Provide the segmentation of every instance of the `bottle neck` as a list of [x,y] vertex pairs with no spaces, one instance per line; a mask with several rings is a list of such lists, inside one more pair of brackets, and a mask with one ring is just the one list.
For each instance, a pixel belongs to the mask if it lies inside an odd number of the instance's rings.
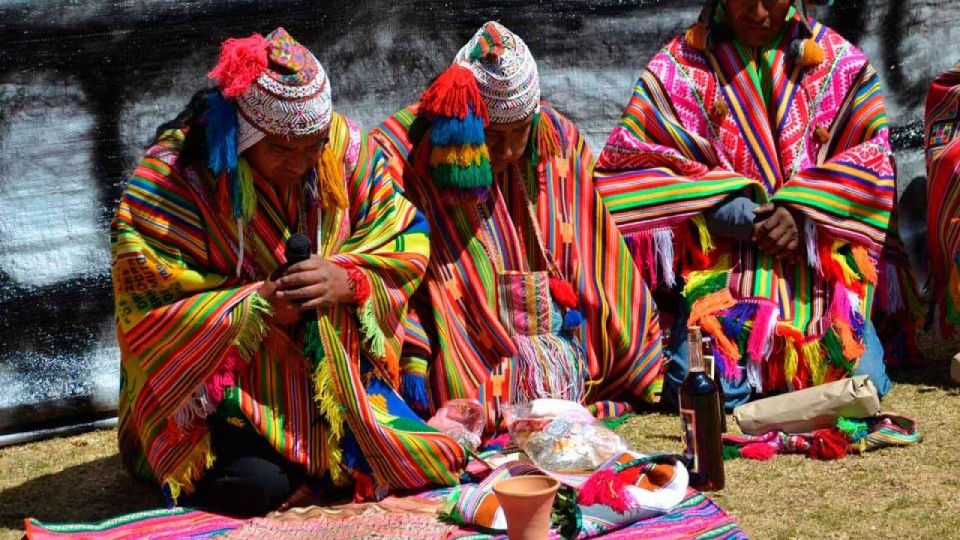
[[688,329],[689,372],[704,372],[706,367],[703,352],[701,331],[699,327],[692,327]]

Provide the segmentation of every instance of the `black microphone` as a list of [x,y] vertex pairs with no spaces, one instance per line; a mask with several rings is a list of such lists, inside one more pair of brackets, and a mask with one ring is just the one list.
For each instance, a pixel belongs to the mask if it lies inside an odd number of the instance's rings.
[[298,233],[291,236],[286,242],[285,249],[286,267],[290,266],[309,259],[311,255],[311,244],[310,239],[304,234]]

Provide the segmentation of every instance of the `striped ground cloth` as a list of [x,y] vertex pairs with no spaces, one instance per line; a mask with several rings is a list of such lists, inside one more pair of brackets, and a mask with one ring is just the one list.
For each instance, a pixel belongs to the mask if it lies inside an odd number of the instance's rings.
[[[272,535],[262,539],[291,537],[287,533],[303,532],[304,522],[299,520],[288,521],[291,531],[285,531],[282,519],[274,520],[273,527],[265,527],[263,518],[247,521],[228,518],[199,511],[182,509],[158,510],[135,513],[95,523],[73,524],[44,523],[34,519],[26,519],[26,536],[31,540],[64,539],[130,540],[137,539],[169,540],[186,538],[197,539],[220,537],[249,525],[256,525],[261,532],[269,530]],[[626,528],[613,532],[602,537],[609,540],[638,539],[644,540],[663,539],[711,539],[734,540],[747,539],[746,535],[739,527],[736,520],[703,494],[690,490],[686,499],[671,512],[659,517],[638,522]],[[447,537],[451,540],[482,540],[507,537],[482,534],[459,528]],[[427,499],[445,496],[450,490],[444,489],[420,496]],[[411,518],[422,519],[422,514],[410,513]],[[560,538],[554,532],[550,540]]]

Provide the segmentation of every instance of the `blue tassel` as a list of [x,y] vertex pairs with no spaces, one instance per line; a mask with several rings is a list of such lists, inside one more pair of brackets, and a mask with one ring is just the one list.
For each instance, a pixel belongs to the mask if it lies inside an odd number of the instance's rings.
[[238,128],[237,113],[235,107],[229,102],[216,90],[207,94],[206,98],[208,109],[206,116],[207,123],[205,132],[208,150],[208,167],[216,178],[225,172],[229,182],[232,207],[232,214],[235,219],[242,217],[242,205],[238,174],[237,135]]
[[578,310],[574,309],[569,309],[565,314],[563,324],[563,329],[569,331],[580,326],[583,322],[583,316]]
[[401,378],[401,392],[404,398],[413,409],[420,411],[426,411],[429,407],[429,401],[427,393],[425,377],[423,375],[414,373],[404,373]]
[[485,138],[483,120],[471,112],[463,120],[453,117],[439,117],[434,119],[432,124],[431,143],[435,146],[479,146],[485,144]]
[[851,326],[855,337],[858,341],[863,339],[865,331],[865,327],[866,323],[863,317],[860,313],[853,311],[851,319]]
[[754,318],[758,308],[757,304],[745,302],[740,302],[728,310],[727,314],[722,317],[722,324],[725,335],[734,340],[738,339],[746,324]]

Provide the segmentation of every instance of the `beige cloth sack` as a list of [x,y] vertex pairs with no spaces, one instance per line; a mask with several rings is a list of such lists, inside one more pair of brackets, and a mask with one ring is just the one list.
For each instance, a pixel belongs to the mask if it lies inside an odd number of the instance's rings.
[[838,417],[860,418],[874,416],[880,412],[879,396],[875,387],[866,375],[862,375],[798,391],[759,400],[735,408],[733,415],[744,434],[757,435],[773,430],[782,430],[788,433],[801,433],[834,426]]

